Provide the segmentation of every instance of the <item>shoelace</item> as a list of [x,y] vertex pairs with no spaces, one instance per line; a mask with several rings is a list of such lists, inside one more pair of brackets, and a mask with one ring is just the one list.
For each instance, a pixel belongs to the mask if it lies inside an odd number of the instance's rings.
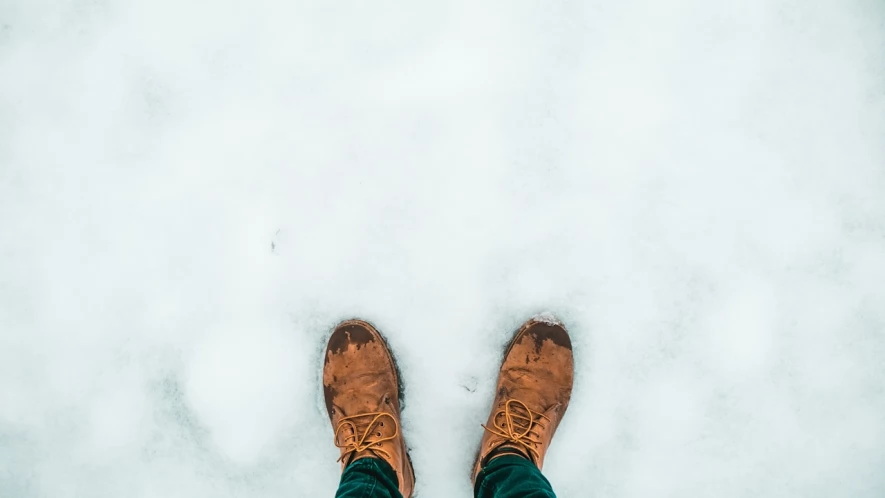
[[[396,419],[391,414],[384,412],[371,412],[342,418],[338,424],[335,435],[335,446],[345,450],[337,461],[342,461],[354,454],[362,451],[369,450],[385,456],[388,460],[392,460],[392,455],[381,447],[381,443],[395,439],[398,434],[398,425]],[[380,431],[373,433],[376,428],[384,426],[383,418],[389,418],[394,428],[393,435],[384,437]],[[366,425],[361,436],[357,423],[368,418],[372,417],[371,421]],[[350,429],[350,434],[345,436],[344,441],[338,441],[344,429]]]
[[[539,458],[539,454],[534,446],[540,444],[537,433],[532,432],[533,427],[542,419],[550,420],[546,415],[531,411],[524,402],[514,399],[510,399],[505,402],[503,410],[497,412],[493,420],[497,421],[500,415],[504,415],[504,423],[499,426],[495,421],[493,429],[483,424],[484,429],[492,433],[526,449],[536,462]],[[513,411],[512,404],[518,405],[524,411],[525,415]]]

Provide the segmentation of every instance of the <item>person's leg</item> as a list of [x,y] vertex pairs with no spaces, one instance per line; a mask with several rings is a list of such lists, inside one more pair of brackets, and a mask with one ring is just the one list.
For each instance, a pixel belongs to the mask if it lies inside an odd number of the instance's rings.
[[402,498],[398,485],[396,474],[392,467],[383,460],[375,458],[362,458],[351,463],[343,472],[336,498]]
[[393,358],[381,334],[365,321],[352,320],[341,323],[331,335],[326,351],[323,369],[323,385],[325,402],[335,436],[335,444],[339,449],[343,473],[337,497],[381,498],[410,498],[414,487],[415,479],[405,442],[400,429],[400,384]]
[[541,316],[530,320],[520,328],[508,347],[499,373],[495,399],[487,422],[474,469],[473,479],[475,496],[483,498],[538,497],[555,497],[551,487],[541,473],[546,452],[569,403],[573,381],[573,357],[570,337],[560,322],[550,316]]
[[521,456],[506,454],[491,460],[480,472],[476,479],[474,493],[477,498],[556,498],[550,484],[537,467],[529,460]]

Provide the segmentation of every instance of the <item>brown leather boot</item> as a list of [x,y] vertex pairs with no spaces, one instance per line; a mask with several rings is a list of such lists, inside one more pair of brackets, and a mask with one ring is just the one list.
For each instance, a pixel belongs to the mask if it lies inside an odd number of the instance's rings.
[[326,351],[323,373],[324,396],[327,409],[335,435],[335,443],[341,450],[342,469],[355,460],[368,457],[378,458],[387,462],[396,472],[400,491],[405,498],[409,498],[413,491],[415,479],[404,438],[400,429],[400,404],[399,395],[400,385],[394,360],[383,338],[376,329],[364,321],[350,320],[338,325],[330,338]]
[[490,459],[501,454],[516,454],[524,456],[541,469],[547,449],[569,403],[573,381],[573,357],[570,337],[562,325],[556,319],[546,316],[539,316],[531,319],[520,328],[511,342],[505,354],[498,378],[496,395],[481,443],[473,473],[474,484],[478,474]]

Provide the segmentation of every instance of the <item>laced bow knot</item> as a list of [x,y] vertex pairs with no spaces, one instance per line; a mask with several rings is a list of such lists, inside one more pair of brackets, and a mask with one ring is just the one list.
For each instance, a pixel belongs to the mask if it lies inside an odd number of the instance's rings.
[[[398,423],[394,416],[386,412],[370,412],[342,418],[338,423],[335,434],[335,445],[339,448],[344,450],[338,460],[340,462],[350,458],[353,454],[368,450],[382,455],[390,460],[394,457],[381,447],[381,443],[395,439],[398,435]],[[385,437],[379,428],[384,427],[384,419],[389,419],[393,428],[393,434]]]
[[[519,446],[528,451],[534,461],[539,460],[539,454],[535,446],[541,443],[538,433],[532,429],[537,425],[541,425],[542,420],[550,421],[546,415],[531,410],[524,402],[514,399],[509,399],[504,404],[503,409],[498,411],[495,415],[492,428],[482,424],[484,429],[504,439],[508,442]],[[498,420],[503,416],[503,421],[499,425]],[[519,410],[514,410],[515,406]]]

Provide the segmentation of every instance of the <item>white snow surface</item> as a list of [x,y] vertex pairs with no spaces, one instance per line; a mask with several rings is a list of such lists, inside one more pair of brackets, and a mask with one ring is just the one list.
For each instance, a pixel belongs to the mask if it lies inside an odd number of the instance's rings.
[[321,354],[333,325],[349,317],[368,318],[388,337],[407,384],[403,423],[422,497],[470,496],[469,471],[492,397],[501,349],[524,319],[549,310],[571,330],[577,363],[573,397],[544,469],[562,497],[882,497],[885,485],[885,7],[879,0],[372,2],[116,0],[5,0],[0,3],[0,497],[286,497],[334,495],[340,471],[320,387]]

